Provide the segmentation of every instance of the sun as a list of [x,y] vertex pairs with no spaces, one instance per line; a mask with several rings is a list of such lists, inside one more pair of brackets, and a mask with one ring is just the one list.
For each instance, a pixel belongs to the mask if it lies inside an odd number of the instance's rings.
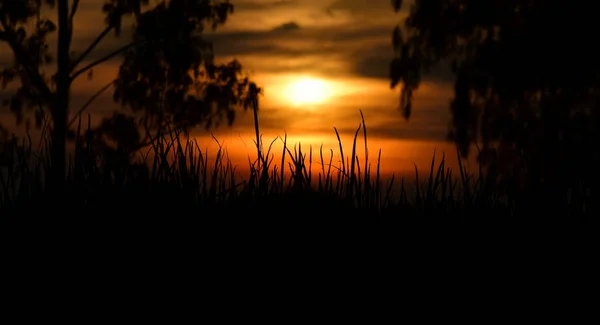
[[297,106],[323,103],[325,101],[330,97],[330,88],[328,83],[322,80],[314,78],[300,78],[289,83],[286,88],[285,92],[285,96],[292,104]]

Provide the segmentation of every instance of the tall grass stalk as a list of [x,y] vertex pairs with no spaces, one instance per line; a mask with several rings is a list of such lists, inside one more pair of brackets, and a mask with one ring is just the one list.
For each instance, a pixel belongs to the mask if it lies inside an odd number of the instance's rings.
[[[199,213],[209,213],[209,207],[219,207],[229,211],[255,209],[264,214],[271,210],[274,215],[286,214],[295,209],[302,209],[317,214],[335,214],[354,213],[364,215],[392,215],[400,217],[421,216],[461,220],[492,211],[505,216],[514,215],[514,206],[498,192],[486,185],[484,173],[470,174],[459,157],[458,178],[454,176],[456,172],[447,167],[445,153],[438,162],[438,155],[434,152],[426,179],[420,179],[419,170],[415,164],[415,183],[412,187],[403,177],[397,187],[395,174],[388,179],[382,177],[380,166],[382,151],[378,151],[374,167],[369,159],[368,134],[364,117],[361,111],[361,121],[354,134],[351,154],[346,156],[339,132],[334,128],[339,147],[337,153],[332,149],[324,150],[322,144],[317,151],[298,143],[290,146],[286,133],[283,137],[274,139],[267,148],[263,148],[257,113],[255,127],[257,156],[254,160],[248,157],[248,174],[244,175],[232,162],[225,147],[215,138],[218,148],[213,154],[201,148],[196,140],[173,130],[154,139],[150,145],[131,159],[124,160],[114,152],[99,151],[83,131],[81,117],[77,129],[77,135],[67,168],[67,185],[73,209],[94,209],[118,204],[141,208],[149,204],[189,209],[198,208]],[[3,144],[0,179],[0,211],[32,206],[45,200],[44,176],[49,168],[50,145],[47,135],[36,149],[29,138],[19,139],[15,137]],[[279,160],[275,161],[273,146],[279,140],[283,145]],[[359,157],[357,147],[362,132],[364,157]],[[332,162],[337,154],[340,158],[339,163]],[[279,211],[274,207],[286,203]]]

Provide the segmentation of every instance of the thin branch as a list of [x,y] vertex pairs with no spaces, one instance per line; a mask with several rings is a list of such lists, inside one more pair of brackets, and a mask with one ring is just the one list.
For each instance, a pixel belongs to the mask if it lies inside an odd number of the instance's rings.
[[71,78],[73,80],[75,79],[80,75],[84,73],[95,66],[109,60],[119,54],[131,48],[140,44],[142,42],[133,42],[129,44],[122,47],[103,57],[93,62],[82,68],[73,74]]
[[77,11],[80,0],[74,0],[72,7],[72,10],[70,14],[69,19],[71,25],[72,27],[73,23],[74,17]]
[[109,24],[99,35],[77,59],[73,62],[71,66],[70,71],[71,73],[77,66],[77,65],[81,63],[89,53],[91,53],[94,49],[101,41],[112,29],[113,27]]
[[70,121],[67,126],[69,129],[71,126],[84,111],[90,106],[93,101],[109,88],[113,84],[115,80],[113,80],[104,86],[88,99],[88,101],[84,104]]
[[74,25],[73,23],[75,14],[76,14],[78,8],[79,2],[79,0],[74,0],[73,3],[71,11],[68,17],[68,43],[71,44],[73,33],[73,29]]

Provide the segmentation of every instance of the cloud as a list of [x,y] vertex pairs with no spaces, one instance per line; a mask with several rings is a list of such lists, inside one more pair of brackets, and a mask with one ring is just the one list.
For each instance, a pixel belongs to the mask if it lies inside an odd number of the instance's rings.
[[[357,75],[372,78],[388,79],[390,75],[390,64],[394,56],[391,41],[383,40],[370,46],[358,49],[347,57],[348,62],[351,62],[352,72]],[[424,71],[421,78],[426,81],[433,81],[443,83],[449,83],[454,81],[454,76],[450,69],[450,65],[443,62],[434,66],[428,71]]]
[[284,23],[272,29],[272,31],[291,31],[300,29],[300,28],[299,24],[293,21],[289,21],[291,22]]
[[[323,8],[326,13],[333,16],[343,13],[349,14],[357,18],[372,18],[377,17],[377,19],[372,21],[372,23],[385,22],[397,20],[400,15],[394,11],[393,6],[390,0],[336,0]],[[407,1],[405,0],[400,12],[402,14],[406,14],[410,5],[413,1],[411,0]]]
[[[335,26],[321,27],[305,26],[301,28],[294,22],[283,24],[271,29],[262,31],[232,31],[212,33],[205,36],[209,40],[213,42],[218,49],[217,55],[270,54],[327,54],[333,51],[342,52],[359,49],[374,41],[386,39],[391,45],[391,38],[385,36],[391,33],[391,27],[381,27],[359,26],[350,28],[345,26]],[[291,39],[287,33],[272,33],[273,30],[298,30]]]
[[393,58],[393,52],[390,42],[380,42],[367,47],[357,49],[352,53],[349,54],[348,59],[352,64],[353,73],[362,76],[372,78],[389,78],[389,69],[390,63]]
[[386,11],[393,12],[393,6],[389,0],[372,0],[368,1],[364,0],[336,0],[328,6],[326,9],[334,11],[337,10],[342,10],[349,11],[353,13],[366,13],[378,11]]
[[[328,73],[336,75],[347,74],[362,77],[383,79],[387,80],[389,76],[389,66],[394,54],[391,41],[392,26],[340,26],[318,27],[307,26],[301,28],[296,22],[288,22],[266,31],[226,32],[211,34],[206,37],[214,43],[217,57],[257,57],[264,63],[259,63],[260,67],[254,67],[257,71],[268,73],[286,72],[292,69],[312,69],[322,73]],[[435,69],[424,75],[426,80],[438,80],[446,82],[453,79],[449,69]],[[288,34],[274,31],[290,31],[294,31],[293,38]],[[339,62],[334,65],[333,60]]]
[[296,4],[297,2],[293,0],[245,0],[240,1],[235,1],[234,6],[236,11],[266,10],[276,8],[284,7]]

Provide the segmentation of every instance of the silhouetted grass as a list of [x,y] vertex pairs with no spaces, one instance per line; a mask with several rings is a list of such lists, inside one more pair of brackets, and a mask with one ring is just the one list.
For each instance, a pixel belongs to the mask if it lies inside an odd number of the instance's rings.
[[[447,167],[444,154],[439,158],[434,155],[424,180],[415,165],[415,183],[394,177],[385,180],[380,172],[381,150],[372,158],[367,147],[368,132],[363,118],[355,133],[350,154],[345,153],[339,133],[335,130],[339,144],[339,163],[334,163],[335,151],[302,147],[300,143],[290,147],[286,137],[274,139],[268,146],[263,146],[257,125],[257,159],[248,161],[248,175],[241,174],[228,157],[227,150],[220,145],[217,151],[211,155],[192,138],[186,138],[175,132],[160,136],[144,151],[131,158],[128,153],[120,153],[114,150],[99,151],[79,130],[67,168],[67,206],[57,206],[56,202],[50,202],[44,186],[44,177],[49,165],[49,143],[46,138],[36,146],[30,138],[22,139],[15,138],[5,143],[2,153],[2,172],[0,176],[0,205],[3,212],[24,214],[42,209],[56,208],[76,215],[99,214],[122,217],[134,215],[138,217],[154,215],[195,216],[244,216],[250,218],[276,217],[281,218],[301,216],[305,218],[319,217],[344,218],[359,216],[390,216],[406,222],[436,221],[441,222],[503,222],[532,218],[530,208],[518,194],[498,190],[486,180],[482,169],[476,174],[469,173],[459,157],[459,171],[454,171]],[[561,211],[562,217],[584,215],[591,204],[583,197],[563,202],[553,202],[548,210]],[[283,141],[283,149],[277,162],[272,151],[274,141]],[[359,145],[364,145],[365,157],[359,157],[356,150]],[[363,143],[358,142],[362,133]],[[547,215],[540,218],[553,218]]]

